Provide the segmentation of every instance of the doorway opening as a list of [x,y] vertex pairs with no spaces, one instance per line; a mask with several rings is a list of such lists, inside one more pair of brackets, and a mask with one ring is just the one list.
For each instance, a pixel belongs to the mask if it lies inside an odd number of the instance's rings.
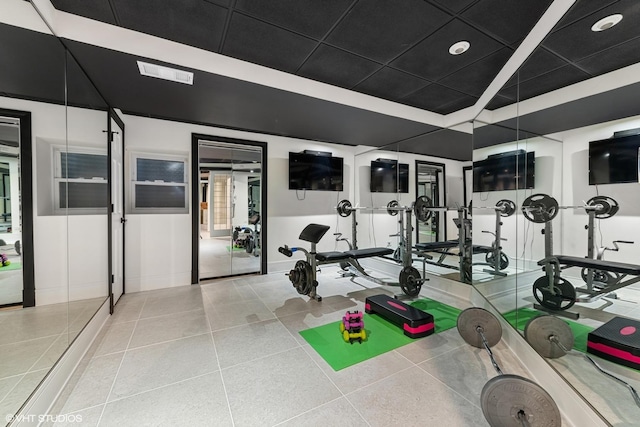
[[264,274],[266,270],[266,258],[262,249],[266,241],[265,213],[266,199],[266,143],[194,134],[192,138],[193,180],[192,202],[193,248],[192,283],[198,283],[203,280],[246,274]]
[[[435,206],[446,206],[446,181],[445,164],[416,160],[416,193],[417,197],[425,196],[429,198]],[[446,211],[444,212],[434,212],[430,219],[425,223],[417,221],[416,234],[416,242],[421,243],[443,241],[447,239],[446,220]]]

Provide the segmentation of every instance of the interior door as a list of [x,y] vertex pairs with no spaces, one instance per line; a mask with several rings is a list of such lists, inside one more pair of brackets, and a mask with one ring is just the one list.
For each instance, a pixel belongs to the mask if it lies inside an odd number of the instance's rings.
[[111,287],[112,303],[112,308],[124,293],[124,229],[126,220],[125,218],[123,196],[123,164],[124,142],[124,124],[114,112],[110,116],[110,165],[111,193],[111,204],[112,208],[110,218],[111,238],[110,259],[111,257],[110,265],[112,285]]

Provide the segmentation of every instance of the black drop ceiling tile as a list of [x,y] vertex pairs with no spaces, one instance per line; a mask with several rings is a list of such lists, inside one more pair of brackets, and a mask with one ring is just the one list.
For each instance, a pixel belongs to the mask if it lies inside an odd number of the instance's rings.
[[609,5],[618,1],[619,0],[578,0],[552,30],[554,31],[583,18]]
[[490,110],[494,110],[511,104],[515,103],[515,100],[499,95],[497,95],[483,108]]
[[578,62],[577,65],[594,75],[599,75],[640,62],[640,36],[622,44],[606,50]]
[[[503,45],[461,21],[455,18],[441,29],[392,62],[391,66],[430,80],[437,80],[503,47]],[[467,52],[459,55],[452,55],[448,52],[451,45],[462,40],[470,41],[471,47]]]
[[0,92],[21,98],[39,100],[62,104],[65,100],[65,51],[61,42],[55,36],[5,24],[0,24],[0,58],[4,59],[3,64],[0,68]]
[[438,107],[432,111],[441,114],[448,114],[473,105],[477,102],[478,98],[469,96],[460,99],[439,107]]
[[[567,86],[589,78],[591,76],[573,66],[568,65],[526,81],[519,84],[519,97],[520,101],[545,93]],[[515,100],[518,96],[518,84],[511,87],[504,89],[501,93]]]
[[234,12],[231,19],[222,51],[222,54],[269,67],[289,72],[295,72],[305,59],[313,50],[317,44],[317,42],[294,33],[249,17],[240,13]]
[[229,3],[230,0],[203,0],[210,3],[211,3],[220,5],[224,7],[228,7]]
[[[543,43],[545,47],[572,61],[576,61],[624,42],[638,36],[638,24],[640,20],[640,0],[622,0],[551,34]],[[608,30],[597,32],[591,31],[592,24],[605,17],[617,13],[621,13],[625,16],[620,23]]]
[[217,53],[226,19],[227,9],[201,0],[182,0],[178,2],[170,0],[154,0],[152,7],[146,0],[110,0],[115,8],[121,26],[137,31],[207,50]]
[[551,3],[551,0],[520,1],[508,0],[484,0],[477,3],[462,13],[462,16],[471,23],[509,44],[513,43],[524,38],[528,34]]
[[327,45],[320,45],[317,49],[299,70],[298,74],[305,77],[346,88],[351,88],[381,67],[381,65],[355,55]]
[[328,32],[335,22],[350,6],[351,2],[343,0],[277,0],[262,1],[250,0],[238,0],[235,6],[236,9],[241,10],[266,21],[314,38],[319,40]]
[[477,0],[429,0],[433,3],[435,3],[445,7],[450,10],[457,13],[464,9]]
[[421,0],[404,0],[400,2],[392,0],[367,0],[356,5],[338,25],[327,38],[327,42],[349,51],[380,62],[386,63],[446,23],[452,16]]
[[552,53],[541,47],[538,47],[529,57],[516,73],[511,78],[505,85],[507,87],[515,84],[519,81],[522,82],[568,64],[568,63]]
[[469,97],[470,96],[437,84],[432,84],[412,94],[399,101],[405,104],[431,111],[435,111],[438,107],[445,106],[454,102],[460,101]]
[[395,101],[431,83],[427,81],[405,73],[388,67],[384,67],[374,74],[353,88],[353,90],[374,96]]
[[480,96],[502,68],[513,53],[510,48],[504,48],[438,81],[440,83],[449,87],[474,96]]
[[76,15],[110,24],[116,24],[116,21],[110,6],[108,0],[79,1],[75,0],[52,0],[52,3],[56,9]]

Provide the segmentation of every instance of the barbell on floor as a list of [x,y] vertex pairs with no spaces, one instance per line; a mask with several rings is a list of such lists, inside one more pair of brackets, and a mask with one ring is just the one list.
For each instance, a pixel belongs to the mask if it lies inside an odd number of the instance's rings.
[[513,426],[548,426],[552,427],[561,426],[561,417],[558,407],[553,399],[541,386],[526,378],[516,375],[503,373],[492,353],[491,348],[501,340],[502,328],[496,317],[488,311],[482,308],[472,307],[461,312],[457,320],[457,329],[462,338],[469,344],[478,348],[485,348],[498,375],[487,382],[481,391],[481,408],[486,419],[492,427]]
[[619,206],[616,200],[607,196],[596,196],[591,198],[584,205],[570,206],[560,206],[555,198],[546,194],[538,193],[540,194],[534,194],[526,198],[523,203],[521,209],[525,218],[535,223],[545,223],[554,219],[557,215],[560,209],[584,209],[587,211],[595,211],[595,217],[599,219],[606,219],[615,215],[619,211]]

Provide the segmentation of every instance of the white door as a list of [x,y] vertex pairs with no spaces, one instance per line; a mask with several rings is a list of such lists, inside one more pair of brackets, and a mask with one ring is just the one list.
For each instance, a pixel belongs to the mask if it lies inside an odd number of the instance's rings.
[[112,241],[111,250],[112,284],[113,304],[115,304],[124,292],[124,223],[123,190],[123,130],[112,117],[111,122],[112,139],[110,148],[111,152],[111,197],[113,209],[111,215],[111,235]]

